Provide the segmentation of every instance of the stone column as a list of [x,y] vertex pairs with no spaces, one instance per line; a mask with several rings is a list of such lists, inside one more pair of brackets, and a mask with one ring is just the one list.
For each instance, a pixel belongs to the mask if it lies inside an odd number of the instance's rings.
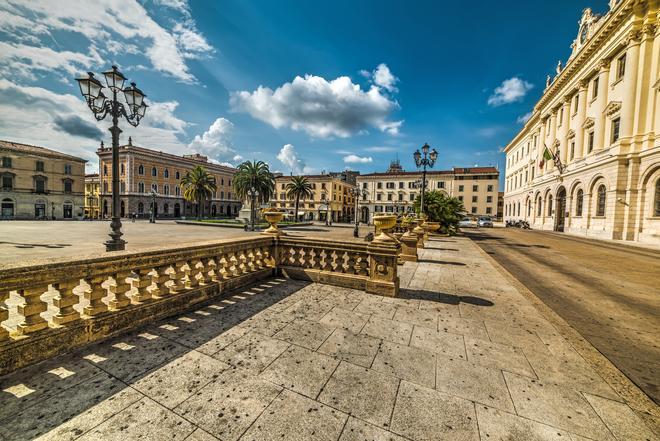
[[588,82],[584,81],[579,82],[578,99],[578,107],[576,119],[575,136],[576,148],[575,155],[575,159],[579,159],[585,156],[587,149],[585,145],[585,131],[582,126],[583,126],[586,119],[587,91]]
[[608,93],[609,73],[611,61],[608,59],[601,61],[598,77],[599,78],[598,87],[598,95],[595,101],[596,117],[595,119],[594,150],[602,150],[605,146],[606,116],[604,112],[607,105]]
[[546,141],[546,122],[547,118],[545,119],[541,119],[541,124],[538,144],[537,149],[536,161],[534,165],[536,168],[538,176],[543,176],[545,167],[541,168],[539,166],[543,154],[544,148]]
[[620,115],[620,139],[630,138],[633,134],[633,130],[635,114],[639,103],[636,98],[636,92],[638,76],[639,55],[640,41],[640,33],[637,31],[631,31],[627,41],[625,72],[623,80],[623,96]]
[[559,136],[560,142],[560,158],[563,164],[567,164],[569,155],[568,152],[570,148],[567,137],[570,126],[570,97],[565,97],[565,100],[562,106],[563,112],[563,119]]

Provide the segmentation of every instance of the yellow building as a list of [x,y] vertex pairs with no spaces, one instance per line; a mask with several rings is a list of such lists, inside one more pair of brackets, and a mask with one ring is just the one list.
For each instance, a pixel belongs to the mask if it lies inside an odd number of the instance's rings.
[[610,10],[603,16],[594,15],[590,9],[584,9],[570,57],[563,68],[558,64],[554,78],[548,77],[546,88],[524,127],[506,147],[506,177],[504,207],[505,219],[527,219],[535,229],[552,230],[593,237],[660,244],[660,0],[610,0]]
[[[134,214],[140,217],[149,217],[152,201],[151,193],[155,192],[155,215],[160,218],[191,216],[196,214],[195,204],[185,200],[180,182],[187,172],[198,165],[203,166],[216,181],[216,193],[204,204],[203,215],[213,217],[235,217],[240,209],[241,203],[232,191],[232,179],[237,169],[209,162],[206,156],[194,154],[180,156],[142,147],[134,146],[129,137],[129,144],[119,148],[120,194],[120,217],[128,217]],[[112,148],[102,146],[98,149],[101,192],[101,216],[107,218],[111,216],[112,163]]]
[[[355,186],[341,179],[339,175],[321,174],[305,176],[311,184],[313,196],[311,199],[300,199],[299,204],[299,218],[303,220],[326,221],[326,215],[328,220],[334,222],[351,222],[355,212],[355,198],[349,192]],[[291,181],[292,176],[276,176],[275,181],[275,193],[270,202],[271,206],[286,210],[289,215],[294,215],[295,201],[287,197],[286,185]]]
[[85,174],[85,199],[84,216],[88,219],[100,219],[100,183],[99,174]]
[[84,198],[84,174],[86,160],[42,147],[0,140],[0,219],[79,219],[83,218]]

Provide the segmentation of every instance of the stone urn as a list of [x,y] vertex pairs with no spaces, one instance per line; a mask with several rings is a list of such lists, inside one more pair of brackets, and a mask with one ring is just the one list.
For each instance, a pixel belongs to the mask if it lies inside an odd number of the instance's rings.
[[282,220],[284,213],[272,209],[268,210],[269,209],[262,211],[262,217],[268,222],[270,226],[266,230],[262,232],[262,234],[277,235],[285,235],[277,226],[277,222],[278,223]]
[[431,233],[435,233],[440,227],[440,223],[438,222],[427,222],[429,221],[425,222],[425,228],[427,231]]
[[393,215],[384,214],[380,215],[374,216],[373,221],[377,232],[381,233],[373,239],[378,242],[397,242],[397,240],[387,233],[390,230],[396,226],[397,216]]
[[416,219],[410,217],[406,217],[402,222],[402,225],[406,230],[403,236],[404,237],[416,236],[414,232],[415,228],[417,227],[418,223]]

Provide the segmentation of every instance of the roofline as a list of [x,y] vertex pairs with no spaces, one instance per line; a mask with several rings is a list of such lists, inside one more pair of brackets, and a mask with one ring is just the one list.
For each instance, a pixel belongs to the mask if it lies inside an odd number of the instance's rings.
[[[17,145],[36,148],[46,150],[46,152],[41,153],[45,156],[53,157],[63,159],[67,159],[79,162],[86,163],[89,161],[84,159],[71,155],[54,150],[46,147],[18,142],[7,140],[0,140],[0,145],[0,149],[11,151],[20,151],[11,147],[5,146],[1,144],[2,143],[16,144]],[[35,156],[38,152],[25,152],[21,151],[23,153],[34,154]]]

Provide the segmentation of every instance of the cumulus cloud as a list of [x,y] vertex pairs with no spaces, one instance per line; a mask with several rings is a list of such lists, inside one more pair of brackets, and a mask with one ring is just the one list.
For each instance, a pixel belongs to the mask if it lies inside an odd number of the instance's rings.
[[372,152],[380,153],[383,152],[389,152],[396,151],[396,147],[386,146],[371,146],[373,147],[369,147],[365,148],[365,151]]
[[392,74],[389,68],[386,64],[382,63],[377,66],[377,67],[373,74],[373,81],[375,84],[384,88],[390,92],[396,92],[397,90],[395,84],[400,80]]
[[76,115],[72,115],[64,116],[56,115],[53,120],[54,126],[59,129],[71,135],[86,138],[97,140],[102,140],[105,134],[98,126],[82,119],[82,118]]
[[289,171],[295,174],[299,174],[310,173],[313,171],[313,168],[306,165],[303,159],[300,158],[295,148],[292,144],[285,144],[281,149],[276,157]]
[[189,149],[195,152],[201,153],[219,162],[237,161],[243,158],[234,150],[231,138],[234,125],[228,119],[220,117],[215,120],[208,129],[201,136],[197,134],[189,145]]
[[532,84],[517,77],[513,77],[503,81],[494,91],[494,92],[488,99],[488,105],[495,107],[515,102],[521,101],[529,91],[533,88],[533,84]]
[[532,112],[531,111],[527,113],[518,117],[516,121],[521,124],[525,124],[531,117],[532,116]]
[[[0,51],[0,67],[6,69],[16,65],[20,74],[29,75],[35,70],[46,70],[49,66],[62,69],[69,73],[74,69],[81,70],[79,65],[89,67],[100,64],[101,60],[94,52],[116,53],[125,47],[128,53],[134,52],[134,45],[138,41],[144,55],[155,69],[181,81],[190,83],[195,81],[185,60],[189,58],[196,58],[213,50],[205,39],[196,29],[194,23],[189,17],[167,29],[155,21],[138,0],[99,0],[92,2],[82,2],[74,0],[34,0],[27,2],[20,0],[7,0],[0,5],[0,24],[4,25],[3,30],[10,29],[9,37],[15,40],[13,44],[6,44]],[[86,38],[89,45],[83,54],[48,48],[55,33],[68,33]],[[173,0],[164,0],[184,13],[187,9],[187,3]],[[37,63],[25,62],[28,58],[37,59]]]
[[310,75],[304,77],[296,76],[293,81],[284,84],[274,90],[260,85],[254,92],[238,91],[230,93],[230,106],[233,111],[246,113],[276,128],[287,127],[297,131],[304,131],[311,136],[320,138],[335,137],[345,138],[373,127],[390,134],[397,134],[403,121],[393,121],[389,119],[390,114],[399,108],[398,103],[383,93],[379,87],[373,86],[364,91],[358,84],[354,84],[349,77],[343,76],[329,81],[322,77]]
[[373,158],[368,156],[362,157],[354,154],[350,154],[343,157],[343,161],[348,164],[355,163],[364,164],[373,162]]

